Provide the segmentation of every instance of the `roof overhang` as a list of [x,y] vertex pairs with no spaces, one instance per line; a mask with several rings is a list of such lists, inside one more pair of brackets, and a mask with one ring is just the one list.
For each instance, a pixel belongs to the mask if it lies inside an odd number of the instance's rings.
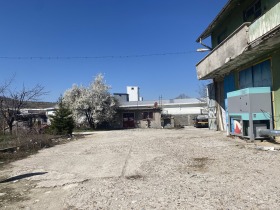
[[135,111],[140,110],[144,111],[142,110],[146,110],[153,111],[151,110],[155,111],[159,111],[162,109],[159,107],[119,107],[118,110],[127,111]]
[[200,42],[200,40],[202,40],[210,36],[213,30],[222,19],[228,15],[228,12],[232,10],[235,6],[239,4],[240,0],[229,0],[226,4],[214,19],[204,31],[197,39],[196,42]]

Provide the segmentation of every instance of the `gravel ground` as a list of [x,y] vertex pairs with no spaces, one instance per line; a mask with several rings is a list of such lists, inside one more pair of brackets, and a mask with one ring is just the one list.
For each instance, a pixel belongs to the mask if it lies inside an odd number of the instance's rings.
[[255,144],[246,142],[238,139],[226,137],[223,133],[189,127],[182,129],[139,129],[119,131],[98,132],[76,141],[42,150],[37,154],[9,165],[1,173],[1,178],[16,177],[15,181],[0,183],[0,209],[6,209],[102,209],[221,209],[280,209],[280,181],[279,164],[280,151],[264,151],[257,149]]

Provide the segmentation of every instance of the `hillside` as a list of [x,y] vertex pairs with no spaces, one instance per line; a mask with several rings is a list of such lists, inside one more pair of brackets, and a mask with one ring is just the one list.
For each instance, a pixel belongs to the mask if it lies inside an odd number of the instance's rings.
[[27,105],[24,107],[29,108],[35,109],[44,108],[48,108],[56,106],[57,103],[53,102],[27,102]]
[[[55,102],[50,102],[34,101],[29,101],[31,102],[27,102],[25,106],[23,108],[39,109],[39,108],[41,109],[46,108],[50,108],[56,106],[57,103]],[[8,98],[2,97],[0,97],[0,100],[2,100],[5,102],[3,103],[8,103],[8,104],[12,103],[12,100]]]

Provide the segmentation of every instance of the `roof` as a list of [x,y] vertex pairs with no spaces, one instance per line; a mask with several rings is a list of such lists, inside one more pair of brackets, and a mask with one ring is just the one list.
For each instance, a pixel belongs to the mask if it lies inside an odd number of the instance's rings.
[[228,13],[231,10],[237,5],[239,4],[240,0],[228,0],[228,1],[224,7],[221,10],[218,14],[214,19],[204,31],[197,39],[196,42],[199,42],[201,38],[201,40],[202,40],[210,36],[214,29],[217,25]]
[[196,98],[189,98],[185,99],[173,99],[165,100],[157,101],[159,100],[147,101],[136,101],[124,102],[120,102],[120,107],[154,107],[155,102],[156,103],[159,105],[168,105],[175,104],[173,105],[186,104],[198,104],[205,103],[200,100]]
[[134,106],[135,107],[122,107],[122,106],[117,109],[122,110],[128,111],[126,110],[131,110],[135,111],[136,110],[147,111],[151,111],[151,110],[155,111],[159,111],[162,109],[159,107],[154,108],[156,107],[140,107],[142,106],[138,107]]
[[124,93],[113,93],[113,95],[128,95],[130,94]]

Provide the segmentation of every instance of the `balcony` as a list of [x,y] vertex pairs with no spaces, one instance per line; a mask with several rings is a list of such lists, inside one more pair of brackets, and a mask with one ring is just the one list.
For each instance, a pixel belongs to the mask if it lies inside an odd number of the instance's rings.
[[249,43],[251,43],[262,37],[273,30],[277,28],[280,24],[280,3],[278,3],[271,9],[266,13],[263,15],[253,23],[250,25],[248,34]]
[[263,56],[267,56],[275,49],[280,49],[280,3],[278,3],[258,19],[251,24],[249,23],[245,23],[242,25],[221,43],[215,48],[203,59],[196,65],[198,79],[210,79],[227,74],[229,72],[235,69],[242,69],[242,66],[259,58]]
[[245,23],[242,25],[228,37],[221,43],[216,47],[202,60],[196,65],[198,79],[208,79],[213,78],[214,75],[215,77],[215,73],[218,73],[219,69],[232,60],[234,60],[237,56],[241,55],[247,46],[248,40],[248,31],[250,23]]

